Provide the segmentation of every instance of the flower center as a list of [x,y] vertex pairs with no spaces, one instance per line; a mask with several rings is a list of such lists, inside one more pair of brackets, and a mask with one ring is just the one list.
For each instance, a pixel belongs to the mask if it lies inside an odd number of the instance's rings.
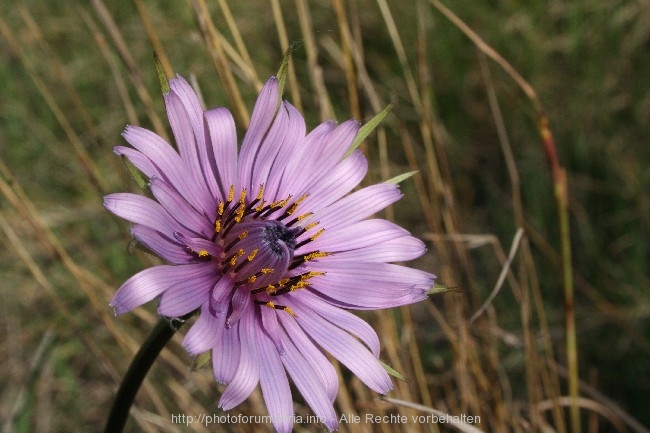
[[215,246],[211,252],[204,249],[194,250],[199,257],[217,262],[218,269],[233,281],[237,292],[243,289],[254,298],[255,303],[294,314],[291,309],[273,302],[274,297],[307,287],[311,278],[324,273],[307,270],[304,264],[309,261],[329,255],[330,253],[315,251],[295,256],[293,252],[315,239],[323,233],[324,229],[315,230],[319,222],[303,223],[313,214],[307,213],[296,216],[298,207],[307,195],[294,200],[291,195],[284,199],[269,203],[263,200],[264,189],[261,185],[258,194],[253,200],[247,200],[246,190],[242,190],[238,200],[235,200],[234,186],[231,186],[226,200],[218,203],[213,236],[211,241]]

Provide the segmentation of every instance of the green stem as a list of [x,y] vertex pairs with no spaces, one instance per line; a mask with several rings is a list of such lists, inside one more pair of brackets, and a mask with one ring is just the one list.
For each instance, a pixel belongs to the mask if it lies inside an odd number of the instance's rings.
[[117,393],[107,420],[104,431],[106,433],[118,433],[122,432],[126,423],[130,409],[137,393],[145,377],[154,361],[165,346],[171,339],[177,330],[190,315],[170,321],[168,318],[161,317],[134,358],[123,380]]

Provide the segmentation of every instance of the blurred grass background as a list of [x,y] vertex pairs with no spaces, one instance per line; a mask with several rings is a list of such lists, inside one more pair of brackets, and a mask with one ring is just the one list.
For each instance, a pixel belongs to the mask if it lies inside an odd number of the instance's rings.
[[[390,397],[453,414],[480,415],[482,432],[571,431],[566,337],[563,268],[558,217],[552,177],[540,137],[537,106],[505,70],[443,14],[436,1],[352,0],[189,1],[59,1],[11,0],[0,3],[0,256],[1,324],[0,416],[4,432],[100,431],[121,376],[155,320],[155,303],[115,319],[107,303],[123,280],[157,260],[131,247],[127,224],[109,215],[101,206],[103,193],[139,189],[113,151],[127,122],[169,134],[152,58],[153,44],[172,70],[194,79],[208,107],[227,105],[236,115],[241,131],[262,82],[277,70],[288,45],[295,47],[286,98],[303,110],[310,128],[326,118],[367,120],[391,102],[396,105],[383,125],[363,146],[371,161],[370,184],[416,168],[420,174],[402,184],[406,197],[385,213],[428,242],[429,251],[413,265],[437,273],[442,283],[459,291],[436,296],[430,302],[394,311],[363,314],[380,332],[383,359],[410,378],[410,383],[397,383]],[[534,90],[549,120],[559,160],[567,172],[578,367],[582,431],[647,431],[650,424],[650,302],[648,278],[650,219],[650,4],[647,0],[515,2],[444,2],[472,30],[513,66]],[[208,368],[193,373],[177,337],[155,365],[133,409],[127,431],[268,431],[267,425],[185,426],[171,423],[171,414],[215,414],[219,391]],[[379,401],[343,368],[338,413],[425,414],[394,401]],[[459,431],[446,425],[409,423],[405,426],[341,424],[340,431]],[[265,414],[259,393],[232,413]],[[496,296],[490,298],[515,238],[512,258]],[[296,394],[296,413],[304,416],[310,412]],[[296,431],[315,431],[317,426],[296,424]],[[489,298],[485,313],[469,321]]]

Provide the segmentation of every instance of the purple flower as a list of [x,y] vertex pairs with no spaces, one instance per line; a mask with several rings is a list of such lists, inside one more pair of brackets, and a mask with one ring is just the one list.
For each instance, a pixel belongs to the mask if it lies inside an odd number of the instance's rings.
[[401,198],[396,184],[382,183],[350,192],[365,176],[368,162],[358,149],[347,155],[361,126],[355,121],[322,123],[307,135],[304,119],[292,105],[282,101],[277,78],[268,79],[257,100],[250,124],[238,153],[235,124],[229,111],[219,107],[204,112],[194,91],[182,77],[169,80],[170,91],[164,95],[168,117],[179,152],[155,133],[136,126],[128,126],[122,135],[134,148],[119,146],[114,151],[130,160],[150,181],[149,185],[155,200],[131,193],[110,194],[103,199],[107,210],[133,223],[132,234],[139,242],[170,263],[141,271],[122,284],[110,304],[119,315],[160,296],[159,314],[175,318],[200,309],[200,314],[182,342],[192,356],[211,351],[215,380],[227,386],[218,404],[226,411],[238,405],[260,384],[270,417],[279,432],[291,431],[293,410],[289,376],[320,421],[332,431],[338,427],[333,404],[338,388],[338,378],[324,351],[338,359],[374,391],[385,395],[393,386],[379,359],[379,338],[371,327],[346,309],[381,309],[423,301],[435,277],[428,273],[388,262],[412,260],[425,252],[424,244],[391,221],[367,218]]

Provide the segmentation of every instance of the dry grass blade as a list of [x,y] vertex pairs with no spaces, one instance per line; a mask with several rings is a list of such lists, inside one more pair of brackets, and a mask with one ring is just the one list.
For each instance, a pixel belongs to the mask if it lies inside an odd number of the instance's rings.
[[99,18],[104,25],[108,32],[129,72],[129,76],[144,106],[155,131],[159,135],[169,141],[166,129],[156,111],[153,100],[146,87],[140,72],[141,69],[136,62],[127,45],[118,27],[106,6],[102,0],[92,0],[92,4]]
[[235,118],[241,127],[246,127],[250,120],[249,114],[235,81],[231,70],[228,64],[221,41],[221,36],[213,22],[205,0],[190,0],[204,38],[207,45],[216,70],[224,86],[235,112]]
[[460,417],[456,416],[457,420],[453,419],[454,415],[449,414],[445,412],[422,405],[402,400],[385,397],[381,397],[381,400],[400,406],[411,408],[422,412],[431,414],[437,417],[453,417],[445,421],[445,424],[448,424],[454,427],[458,430],[465,433],[484,433],[484,431],[472,425],[462,421],[460,421]]
[[519,247],[524,231],[521,227],[516,232],[506,261],[501,271],[493,289],[483,305],[473,314],[469,320],[470,323],[474,322],[481,314],[483,314],[488,307],[492,302],[499,292],[507,275],[510,271],[510,267]]

